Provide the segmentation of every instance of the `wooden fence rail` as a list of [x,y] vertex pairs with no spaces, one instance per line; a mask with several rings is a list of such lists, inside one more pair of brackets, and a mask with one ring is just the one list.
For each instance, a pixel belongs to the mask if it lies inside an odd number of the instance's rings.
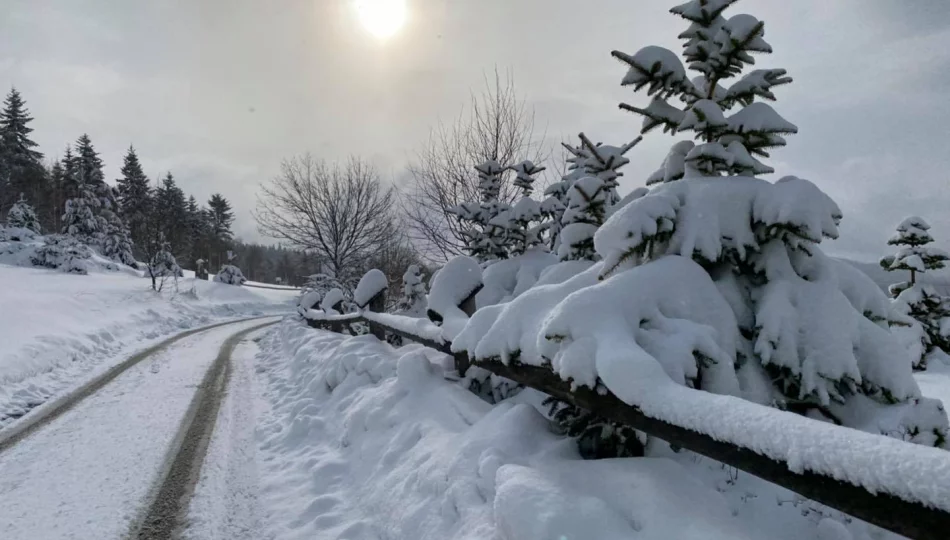
[[474,365],[592,412],[610,420],[622,423],[656,437],[786,488],[803,496],[895,533],[917,540],[945,540],[950,538],[950,513],[885,492],[873,493],[860,486],[812,471],[794,472],[787,463],[769,458],[744,447],[714,439],[710,436],[644,415],[638,408],[627,404],[611,394],[602,395],[586,387],[571,388],[570,384],[548,368],[516,363],[507,365],[499,361],[472,360],[464,353],[452,353],[450,343],[435,341],[358,314],[304,319],[312,327],[342,333],[356,323],[368,324],[371,334],[381,337],[387,333],[396,335],[453,356],[459,373],[463,375],[468,366]]

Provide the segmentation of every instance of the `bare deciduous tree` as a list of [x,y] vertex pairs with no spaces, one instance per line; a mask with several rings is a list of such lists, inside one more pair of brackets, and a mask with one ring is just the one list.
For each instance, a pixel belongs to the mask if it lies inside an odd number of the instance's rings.
[[[509,75],[501,77],[496,69],[493,82],[486,77],[484,90],[479,94],[473,93],[468,111],[463,111],[452,125],[440,124],[431,134],[426,146],[409,167],[410,180],[401,193],[401,206],[411,240],[426,258],[433,261],[441,261],[463,252],[466,225],[448,210],[463,202],[479,200],[477,175],[474,166],[492,158],[506,167],[527,158],[539,164],[547,158],[542,137],[536,137],[533,113],[516,93],[513,78]],[[502,201],[510,202],[516,198],[518,191],[512,188],[510,176],[506,174],[500,197]]]
[[329,164],[307,154],[282,163],[281,174],[268,186],[262,186],[255,215],[261,234],[283,241],[292,246],[313,252],[323,259],[337,278],[345,280],[358,273],[365,260],[396,237],[395,216],[395,198],[393,190],[382,186],[376,169],[370,164],[358,158],[352,158],[344,164]]

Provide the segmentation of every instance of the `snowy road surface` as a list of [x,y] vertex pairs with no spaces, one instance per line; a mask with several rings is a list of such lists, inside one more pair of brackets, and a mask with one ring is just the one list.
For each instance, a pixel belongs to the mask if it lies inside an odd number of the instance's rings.
[[221,327],[186,338],[138,364],[49,424],[0,455],[0,537],[6,540],[119,538],[124,536],[142,515],[158,480],[163,476],[174,440],[198,386],[229,336],[267,321],[259,319]]

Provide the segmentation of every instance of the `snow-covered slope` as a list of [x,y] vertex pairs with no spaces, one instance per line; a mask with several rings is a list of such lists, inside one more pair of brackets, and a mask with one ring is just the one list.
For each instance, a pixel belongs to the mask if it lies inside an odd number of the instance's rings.
[[530,390],[493,407],[443,377],[444,357],[413,345],[395,349],[368,336],[350,338],[314,330],[288,318],[262,340],[256,366],[261,390],[258,457],[262,529],[254,537],[281,539],[297,538],[550,540],[560,538],[637,539],[803,539],[878,540],[895,538],[765,482],[684,451],[677,453],[660,441],[652,441],[646,458],[585,461],[579,458],[574,441],[553,434],[547,421],[534,406],[538,395]]
[[47,400],[121,360],[133,351],[144,348],[161,337],[177,331],[224,319],[290,311],[296,292],[236,287],[186,278],[179,281],[178,292],[170,282],[161,294],[151,291],[149,280],[129,272],[94,272],[84,276],[41,269],[0,265],[0,428]]

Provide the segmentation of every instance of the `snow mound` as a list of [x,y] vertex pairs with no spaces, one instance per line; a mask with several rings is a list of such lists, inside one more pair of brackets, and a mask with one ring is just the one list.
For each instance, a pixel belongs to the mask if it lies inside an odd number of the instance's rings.
[[361,309],[365,308],[370,301],[380,293],[384,291],[388,288],[388,280],[385,274],[381,270],[375,269],[370,269],[360,280],[354,293],[353,299],[357,306]]
[[[570,441],[552,434],[547,420],[530,405],[507,402],[491,406],[457,385],[443,380],[442,357],[413,345],[398,349],[364,336],[350,338],[309,329],[298,322],[286,320],[261,340],[257,364],[267,410],[258,432],[264,513],[259,537],[280,540],[316,536],[334,538],[439,540],[491,538],[510,540],[549,540],[574,531],[568,538],[617,538],[749,539],[768,537],[756,527],[734,517],[721,493],[695,479],[679,464],[665,458],[581,461]],[[683,508],[689,508],[689,519],[683,519]]]
[[452,339],[469,318],[458,306],[482,287],[482,269],[475,260],[469,257],[461,256],[452,259],[434,275],[427,299],[429,311],[441,317],[446,339]]
[[327,315],[337,315],[341,313],[333,308],[345,300],[345,296],[342,290],[338,288],[333,288],[327,292],[321,302],[320,307]]

